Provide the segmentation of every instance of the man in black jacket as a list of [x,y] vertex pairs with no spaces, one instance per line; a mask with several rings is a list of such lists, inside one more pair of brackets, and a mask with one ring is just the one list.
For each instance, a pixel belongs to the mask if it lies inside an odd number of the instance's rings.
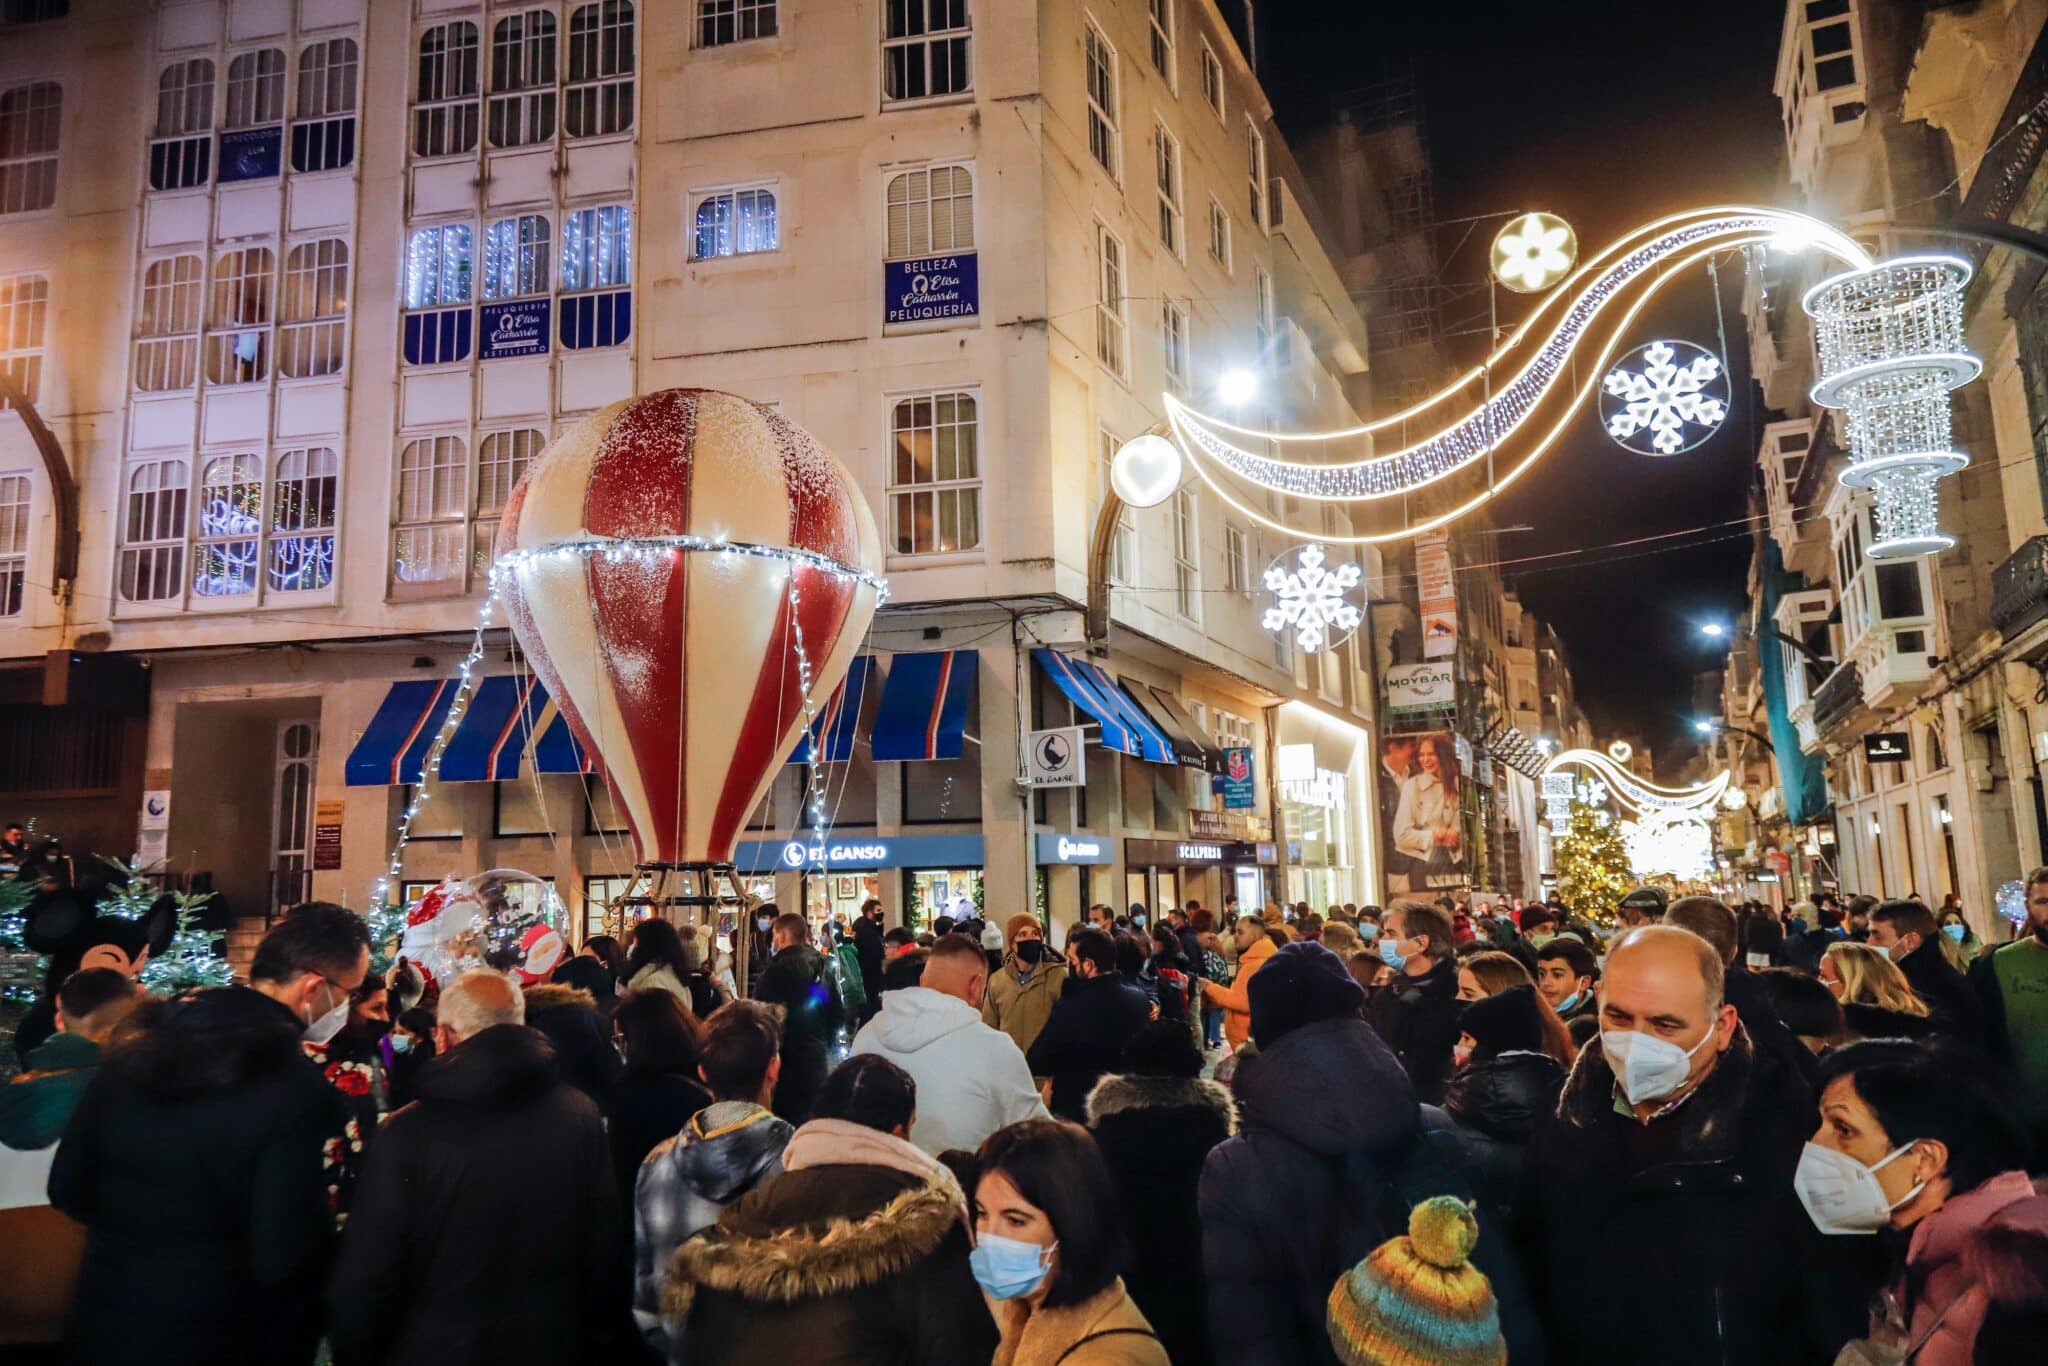
[[871,1016],[879,1007],[883,970],[887,955],[882,919],[882,906],[878,899],[870,898],[863,905],[851,929],[869,1006],[866,1014]]
[[[786,1015],[782,1026],[781,1069],[773,1100],[773,1113],[793,1124],[803,1124],[828,1071],[829,1046],[841,1022],[842,1010],[822,956],[808,941],[808,924],[802,916],[792,912],[780,914],[771,927],[773,954],[756,983],[755,999],[782,1007]],[[870,991],[879,990],[879,968]]]
[[363,919],[338,906],[310,902],[292,912],[263,938],[251,963],[251,986],[213,989],[177,1001],[145,1003],[129,1021],[136,1032],[111,1050],[60,1143],[48,1185],[52,1205],[86,1226],[87,1242],[72,1311],[70,1342],[76,1360],[87,1363],[309,1363],[321,1332],[320,1297],[330,1262],[335,1228],[334,1168],[349,1119],[340,1096],[300,1048],[310,1026],[324,1040],[346,1019],[350,996],[368,970],[368,934]]
[[1819,1076],[1817,1056],[1791,1032],[1780,1018],[1767,991],[1741,960],[1734,912],[1714,897],[1689,896],[1672,903],[1665,921],[1695,933],[1711,945],[1724,962],[1724,994],[1728,1003],[1733,1006],[1752,1044],[1792,1071],[1806,1084],[1810,1096]]
[[360,1185],[329,1294],[331,1341],[337,1366],[360,1362],[412,1366],[488,1361],[512,1366],[620,1356],[631,1348],[629,1245],[617,1203],[603,1121],[589,1098],[560,1079],[554,1051],[543,1036],[522,1024],[524,999],[507,978],[488,970],[461,975],[442,994],[435,1030],[436,1055],[417,1074],[416,1099],[384,1124]]
[[1877,1239],[1823,1238],[1805,1213],[1793,1188],[1793,1172],[1817,1120],[1804,1083],[1775,1058],[1752,1047],[1733,1006],[1724,1000],[1721,958],[1705,940],[1678,926],[1650,925],[1627,933],[1609,953],[1601,986],[1601,1036],[1581,1052],[1554,1114],[1531,1138],[1517,1207],[1526,1240],[1522,1263],[1546,1312],[1552,1359],[1571,1362],[1655,1362],[1662,1366],[1830,1361],[1846,1339],[1864,1331],[1864,1307],[1884,1275]]
[[1050,1082],[1047,1106],[1057,1117],[1086,1124],[1086,1098],[1103,1075],[1119,1068],[1126,1045],[1158,1009],[1142,988],[1125,981],[1117,972],[1116,947],[1111,937],[1093,928],[1076,928],[1068,942],[1070,970],[1063,992],[1025,1056],[1033,1077]]
[[1928,1010],[1933,1026],[1975,1049],[1986,1047],[1981,1004],[1966,977],[1949,962],[1941,951],[1939,923],[1931,910],[1912,900],[1890,900],[1877,905],[1870,913],[1869,944],[1887,953]]
[[1407,1071],[1422,1104],[1440,1104],[1460,1029],[1454,931],[1451,917],[1438,907],[1419,901],[1398,901],[1389,909],[1379,942],[1382,959],[1395,969],[1395,980],[1374,994],[1367,1018]]

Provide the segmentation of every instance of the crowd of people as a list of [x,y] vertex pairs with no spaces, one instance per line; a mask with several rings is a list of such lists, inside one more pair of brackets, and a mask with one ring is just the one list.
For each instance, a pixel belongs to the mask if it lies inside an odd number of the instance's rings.
[[2027,881],[2028,923],[2010,944],[1982,944],[1952,908],[1824,896],[1786,911],[1638,889],[1592,923],[1554,903],[1399,900],[1389,907],[1096,907],[1057,934],[1033,914],[887,929],[878,903],[825,928],[768,904],[748,910],[743,974],[702,928],[649,918],[618,940],[594,935],[544,982],[477,968],[435,985],[414,971],[374,974],[365,921],[322,902],[297,907],[265,934],[241,984],[153,1000],[111,967],[78,970],[55,993],[55,1032],[0,1095],[0,1361],[337,1363],[490,1362],[1220,1364],[1906,1362],[1943,1366],[2030,1360],[2048,1327],[2048,1198],[2029,1174],[2048,1134],[2048,868]]

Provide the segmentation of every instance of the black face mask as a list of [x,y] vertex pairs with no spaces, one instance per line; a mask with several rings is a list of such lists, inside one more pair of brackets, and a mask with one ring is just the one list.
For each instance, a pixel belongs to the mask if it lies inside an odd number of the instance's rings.
[[1045,947],[1043,940],[1031,939],[1017,941],[1014,947],[1014,951],[1019,961],[1028,966],[1034,966],[1041,961]]

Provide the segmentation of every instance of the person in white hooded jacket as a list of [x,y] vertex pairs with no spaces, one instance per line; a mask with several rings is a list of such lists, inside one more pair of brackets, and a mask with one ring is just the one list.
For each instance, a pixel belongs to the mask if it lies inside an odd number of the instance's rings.
[[852,1044],[852,1054],[876,1054],[904,1069],[915,1079],[918,1101],[909,1140],[919,1148],[934,1155],[949,1149],[975,1150],[991,1133],[1014,1122],[1048,1117],[1022,1052],[1008,1035],[983,1023],[979,1009],[989,974],[986,956],[972,937],[949,933],[933,945],[919,985],[885,993],[880,1012],[859,1031]]

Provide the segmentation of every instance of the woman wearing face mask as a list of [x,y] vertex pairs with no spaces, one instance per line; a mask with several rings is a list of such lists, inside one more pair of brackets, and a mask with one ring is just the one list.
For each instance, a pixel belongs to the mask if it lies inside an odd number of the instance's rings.
[[1085,1129],[1061,1121],[1041,1120],[1014,1124],[991,1135],[979,1150],[975,1213],[976,1245],[969,1261],[976,1279],[994,1306],[1001,1335],[991,1366],[1168,1366],[1169,1360],[1150,1324],[1131,1300],[1118,1273],[1124,1245],[1117,1223],[1119,1204],[1105,1163]]
[[1973,933],[1959,907],[1944,910],[1941,916],[1941,948],[1944,956],[1958,971],[1966,973],[1982,949],[1982,944]]
[[1932,1032],[1927,1006],[1913,992],[1900,969],[1880,950],[1850,940],[1830,944],[1819,960],[1819,979],[1843,1006],[1845,1031],[1850,1038],[1920,1038]]
[[1874,1039],[1845,1046],[1823,1062],[1819,1126],[1802,1154],[1794,1179],[1795,1192],[1818,1228],[1829,1235],[1871,1234],[1885,1228],[1907,1232],[1904,1254],[1886,1291],[1873,1303],[1870,1338],[1919,1366],[1965,1366],[1984,1359],[1977,1342],[1994,1290],[1973,1273],[1977,1256],[1992,1242],[2019,1261],[2036,1285],[2048,1279],[2048,1201],[2022,1169],[2026,1137],[1971,1058],[1936,1043]]

